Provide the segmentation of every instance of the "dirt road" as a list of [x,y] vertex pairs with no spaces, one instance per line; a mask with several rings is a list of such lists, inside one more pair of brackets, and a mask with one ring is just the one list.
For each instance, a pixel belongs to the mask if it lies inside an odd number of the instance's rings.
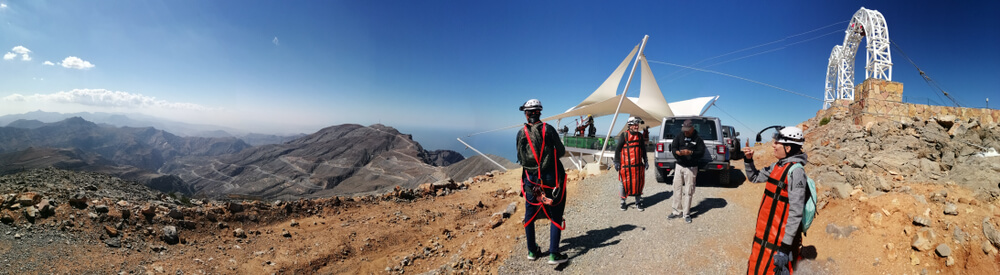
[[[548,265],[543,259],[527,261],[523,235],[518,241],[514,253],[498,271],[502,274],[546,273],[581,274],[614,274],[656,271],[675,274],[732,274],[745,272],[754,222],[763,186],[758,184],[743,183],[745,179],[742,173],[735,170],[731,172],[732,185],[718,184],[717,176],[706,172],[699,174],[692,209],[693,223],[687,224],[681,219],[668,220],[666,216],[670,213],[673,196],[671,185],[656,182],[651,168],[647,173],[643,202],[647,208],[641,212],[632,207],[632,199],[627,200],[630,206],[626,212],[619,209],[617,173],[612,172],[585,179],[579,185],[566,210],[567,228],[562,235],[561,248],[571,258],[568,263],[556,267]],[[543,250],[548,248],[547,223],[537,223],[538,241]],[[739,165],[735,169],[742,170],[742,161],[733,161]]]

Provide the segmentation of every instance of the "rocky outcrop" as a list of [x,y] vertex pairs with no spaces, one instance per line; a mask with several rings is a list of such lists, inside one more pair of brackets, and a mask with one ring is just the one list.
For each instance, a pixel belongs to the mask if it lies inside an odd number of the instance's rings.
[[[902,182],[953,183],[975,190],[979,200],[990,201],[1000,197],[1000,157],[990,157],[983,153],[1000,148],[1000,127],[996,124],[983,124],[974,119],[953,118],[948,124],[943,124],[936,120],[922,120],[918,118],[900,118],[896,121],[871,121],[864,125],[856,125],[847,120],[840,120],[846,117],[846,111],[832,113],[828,124],[821,126],[814,124],[821,117],[805,122],[807,141],[806,148],[813,166],[810,174],[818,182],[831,186],[845,184],[851,187],[858,186],[866,193],[888,192]],[[950,125],[947,129],[943,125]]]
[[[473,177],[495,170],[499,170],[502,169],[487,159],[480,155],[474,156],[444,168],[444,172],[451,178],[457,181],[461,182]],[[492,159],[508,169],[513,169],[520,166],[502,157],[486,154]]]
[[460,153],[450,150],[437,150],[433,151],[425,151],[424,156],[425,162],[434,166],[443,167],[459,162],[465,159]]

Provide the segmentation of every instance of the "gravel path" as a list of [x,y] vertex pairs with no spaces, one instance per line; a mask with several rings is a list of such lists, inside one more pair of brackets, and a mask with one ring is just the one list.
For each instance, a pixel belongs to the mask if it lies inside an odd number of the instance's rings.
[[[566,211],[567,223],[561,242],[562,251],[570,257],[570,262],[557,266],[548,265],[545,257],[531,262],[524,257],[527,253],[522,233],[513,249],[513,254],[499,269],[500,274],[617,274],[640,273],[698,274],[731,274],[745,272],[756,206],[748,207],[748,201],[759,201],[760,187],[750,184],[724,186],[717,183],[717,176],[704,172],[699,174],[692,207],[693,223],[687,224],[681,219],[669,220],[665,218],[671,211],[672,188],[670,184],[656,183],[654,172],[651,168],[647,173],[644,195],[645,212],[640,212],[631,206],[633,198],[628,198],[629,208],[626,212],[619,209],[617,173],[611,172],[586,179],[579,184],[576,197],[571,197]],[[535,222],[540,248],[547,252],[548,242],[548,222]],[[735,183],[745,179],[741,172],[734,171],[731,176]]]

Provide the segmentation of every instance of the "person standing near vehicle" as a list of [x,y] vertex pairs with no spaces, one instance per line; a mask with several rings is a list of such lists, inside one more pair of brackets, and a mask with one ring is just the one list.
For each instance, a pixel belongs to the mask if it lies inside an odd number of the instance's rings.
[[594,119],[592,115],[588,114],[587,118],[588,132],[588,137],[596,137],[596,127],[594,123]]
[[635,206],[638,211],[645,211],[641,202],[641,197],[644,186],[645,174],[645,170],[648,169],[648,159],[646,149],[646,139],[643,134],[639,130],[639,125],[644,123],[640,117],[630,117],[627,122],[628,130],[620,134],[616,140],[616,147],[614,161],[615,168],[619,173],[619,179],[623,185],[620,188],[620,199],[621,197],[620,209],[623,211],[627,209],[626,198],[629,196],[635,196]]
[[693,125],[692,121],[689,119],[684,121],[681,128],[681,133],[676,134],[670,146],[670,150],[676,160],[673,183],[673,195],[672,212],[667,219],[675,219],[683,216],[686,223],[691,223],[690,210],[694,192],[698,170],[701,165],[701,159],[705,153],[706,149],[703,139],[699,136]]
[[791,274],[795,265],[801,244],[801,224],[807,197],[808,179],[803,167],[807,162],[807,156],[802,150],[804,139],[803,131],[796,127],[782,127],[774,139],[774,156],[778,159],[776,163],[761,170],[757,170],[752,159],[754,154],[753,148],[743,148],[746,174],[749,180],[755,183],[767,182],[758,215],[756,229],[748,266],[748,274]]
[[519,108],[524,114],[527,121],[517,135],[516,149],[518,161],[523,167],[522,178],[522,192],[526,200],[524,225],[528,252],[527,259],[534,260],[542,255],[535,239],[535,230],[534,221],[538,218],[546,218],[551,222],[550,229],[549,264],[559,264],[568,261],[567,255],[559,253],[559,245],[561,233],[565,226],[563,215],[566,202],[566,176],[565,169],[559,159],[566,151],[554,127],[540,121],[542,106],[538,99],[530,99]]

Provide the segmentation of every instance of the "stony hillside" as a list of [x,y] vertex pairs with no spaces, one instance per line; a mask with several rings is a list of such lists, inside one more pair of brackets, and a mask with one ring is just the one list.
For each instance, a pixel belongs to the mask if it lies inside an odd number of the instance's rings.
[[136,183],[101,174],[47,169],[38,169],[0,177],[0,232],[0,252],[4,273],[158,274],[163,273],[259,274],[282,273],[375,273],[437,270],[446,273],[479,273],[494,270],[506,257],[510,239],[520,228],[516,222],[501,228],[518,208],[511,176],[500,173],[479,176],[464,182],[446,182],[424,185],[417,189],[396,189],[386,194],[288,201],[200,200],[176,194],[163,194]]
[[328,197],[338,195],[384,192],[398,186],[405,188],[414,188],[421,184],[446,179],[447,175],[431,164],[449,165],[451,161],[462,158],[457,153],[427,152],[409,135],[400,133],[394,128],[378,124],[367,127],[355,124],[345,124],[326,128],[315,133],[281,144],[266,145],[250,148],[237,153],[218,157],[195,157],[181,158],[167,164],[159,171],[181,177],[198,196],[219,197],[234,194],[265,198],[295,199],[305,197]]
[[[874,273],[895,274],[906,273],[991,274],[1000,268],[1000,256],[996,253],[1000,243],[1000,233],[996,230],[1000,216],[1000,156],[996,156],[994,149],[1000,148],[1000,127],[996,124],[982,124],[976,120],[945,116],[929,119],[895,119],[856,125],[845,118],[846,111],[835,111],[815,117],[799,125],[805,129],[810,163],[805,169],[819,187],[819,214],[811,232],[802,243],[815,246],[817,260],[832,265],[847,265],[856,270],[870,270]],[[756,147],[765,163],[774,161],[769,144]],[[836,258],[836,264],[830,262],[827,258]]]
[[846,197],[854,186],[860,186],[868,195],[891,191],[901,182],[944,184],[960,185],[974,191],[978,200],[994,201],[1000,194],[1000,158],[984,156],[992,149],[1000,148],[1000,127],[996,124],[983,125],[973,119],[961,119],[951,116],[928,120],[916,120],[872,122],[865,125],[855,125],[843,119],[844,113],[833,113],[828,124],[819,126],[824,117],[815,118],[803,124],[808,128],[807,139],[817,141],[808,144],[806,149],[816,169],[810,171],[814,178],[833,187],[839,197]]

